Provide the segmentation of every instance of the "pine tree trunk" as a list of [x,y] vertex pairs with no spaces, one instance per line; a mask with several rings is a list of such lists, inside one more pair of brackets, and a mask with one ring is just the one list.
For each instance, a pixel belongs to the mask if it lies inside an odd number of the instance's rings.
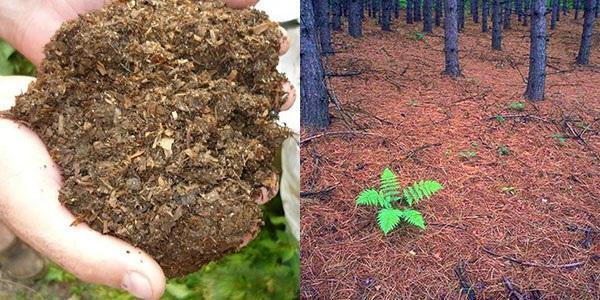
[[406,3],[407,3],[406,14],[406,23],[409,24],[413,24],[413,14],[414,7],[413,9],[414,1],[412,0],[407,0]]
[[479,17],[478,19],[479,13],[478,15],[479,6],[478,8],[479,0],[471,0],[471,9],[472,21],[475,23],[479,23]]
[[442,11],[442,0],[435,0],[435,9],[434,7],[435,15],[435,26],[439,27],[441,25]]
[[342,27],[341,24],[341,18],[342,8],[341,4],[342,0],[333,0],[332,3],[331,7],[332,23],[332,30],[336,31],[340,31]]
[[551,24],[550,28],[551,30],[555,30],[556,28],[556,23],[558,20],[559,11],[558,10],[558,0],[552,0],[552,7],[551,20]]
[[502,40],[502,31],[500,23],[501,16],[500,15],[500,1],[502,0],[493,0],[492,17],[492,48],[495,50],[502,50],[501,44]]
[[529,9],[530,7],[530,0],[524,0],[523,3],[524,4],[523,13],[522,25],[524,26],[528,26],[528,21],[530,17]]
[[518,23],[519,22],[521,22],[523,17],[522,5],[522,1],[520,0],[515,0],[515,8],[517,16]]
[[511,18],[512,12],[511,1],[509,0],[503,0],[506,1],[504,5],[504,20],[503,25],[504,29],[510,29],[511,27]]
[[423,0],[423,32],[430,33],[432,32],[432,14],[431,1],[433,0]]
[[568,12],[568,0],[562,0],[562,8],[563,16],[566,16]]
[[489,0],[482,0],[482,23],[481,21],[482,27],[482,32],[488,32],[489,30],[488,24],[489,8]]
[[595,21],[596,6],[597,0],[584,0],[584,21],[582,35],[579,52],[576,61],[578,64],[585,65],[589,64],[589,59],[593,29]]
[[461,75],[458,57],[458,35],[457,12],[457,0],[446,0],[444,7],[445,11],[445,20],[444,24],[445,34],[445,44],[444,48],[445,56],[445,69],[444,73],[453,77],[457,77]]
[[574,19],[577,20],[579,15],[580,3],[581,0],[574,0],[574,8],[575,12],[574,15]]
[[346,0],[349,2],[348,5],[348,25],[349,35],[356,38],[362,36],[362,26],[361,9],[362,9],[360,0]]
[[421,0],[413,0],[414,6],[414,20],[415,22],[419,22],[422,20],[421,7]]
[[322,55],[329,55],[333,53],[333,50],[331,44],[331,39],[329,25],[328,2],[327,0],[313,0],[314,17],[319,34],[320,47]]
[[398,0],[393,0],[394,14],[394,16],[396,19],[400,17],[400,5]]
[[382,10],[381,27],[383,31],[391,31],[390,25],[392,8],[391,6],[393,5],[392,2],[394,0],[382,0]]
[[461,31],[464,29],[465,21],[465,1],[463,0],[458,0],[457,3],[458,7],[457,8],[457,26],[459,31]]
[[525,93],[525,97],[531,100],[543,100],[544,98],[545,79],[546,75],[545,71],[546,63],[546,17],[545,19],[546,5],[545,0],[532,0],[531,14],[532,16],[531,22],[530,37],[531,42],[530,51],[530,61],[527,88]]
[[328,102],[324,80],[323,71],[317,44],[317,33],[315,27],[314,12],[311,1],[301,1],[301,39],[302,41],[300,50],[301,60],[301,122],[303,127],[322,129],[328,127],[330,123],[328,109]]

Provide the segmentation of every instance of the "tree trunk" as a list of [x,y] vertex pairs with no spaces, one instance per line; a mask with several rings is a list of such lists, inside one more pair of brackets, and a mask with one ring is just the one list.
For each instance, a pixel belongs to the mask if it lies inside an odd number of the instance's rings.
[[372,13],[372,17],[375,18],[377,18],[379,10],[378,3],[380,1],[376,0],[371,0]]
[[515,8],[517,16],[518,22],[521,22],[523,17],[522,1],[520,0],[515,0]]
[[465,1],[463,0],[458,0],[457,3],[457,26],[459,31],[463,31],[461,30],[464,29],[465,23]]
[[400,5],[398,0],[393,0],[394,16],[396,19],[400,17]]
[[432,24],[432,14],[431,1],[433,0],[423,0],[423,32],[427,33],[431,33],[433,25]]
[[444,47],[445,57],[445,69],[444,73],[455,78],[461,75],[458,57],[458,35],[457,12],[457,0],[446,0],[444,7],[445,11],[445,20],[444,24],[445,34],[445,43]]
[[550,28],[551,30],[555,30],[556,28],[556,22],[558,21],[559,9],[558,4],[558,0],[552,0],[552,7],[551,20],[551,24]]
[[566,16],[568,12],[568,0],[562,0],[562,8],[563,16]]
[[332,23],[332,30],[336,31],[340,31],[342,27],[341,24],[341,20],[342,6],[341,4],[342,0],[333,0],[332,3],[331,7]]
[[471,7],[470,11],[472,16],[472,21],[475,23],[479,23],[479,20],[478,15],[479,17],[478,10],[479,10],[478,3],[480,1],[476,0],[471,0],[470,5],[471,3]]
[[329,55],[333,53],[333,50],[331,44],[331,39],[329,25],[328,2],[327,0],[314,0],[312,1],[314,12],[314,16],[317,28],[319,32],[319,37],[321,53],[323,55]]
[[493,0],[492,17],[492,48],[495,50],[502,50],[501,44],[502,40],[502,31],[500,23],[500,1],[502,0]]
[[532,0],[531,14],[532,16],[531,22],[530,37],[531,42],[530,51],[530,61],[527,88],[525,93],[525,97],[531,100],[543,100],[544,98],[546,57],[546,17],[545,19],[546,5],[545,0]]
[[505,0],[504,9],[504,20],[503,25],[504,29],[510,29],[511,27],[511,18],[512,12],[511,1],[509,0]]
[[328,109],[328,102],[324,80],[323,71],[317,44],[317,34],[315,27],[314,12],[311,1],[301,1],[301,38],[302,42],[300,51],[301,59],[301,119],[302,127],[321,129],[328,127],[330,123]]
[[348,21],[348,28],[350,36],[357,38],[362,36],[362,30],[361,7],[361,0],[348,0],[349,8],[348,7],[349,12]]
[[414,7],[413,9],[414,4],[413,0],[407,0],[406,3],[407,3],[406,14],[406,23],[409,24],[413,24],[413,14]]
[[574,19],[577,20],[579,15],[580,3],[581,0],[574,0],[574,8],[575,12],[574,15]]
[[594,14],[597,19],[599,15],[599,11],[600,7],[599,8],[600,1],[596,1],[595,9],[595,13]]
[[481,21],[482,27],[482,32],[488,32],[489,30],[488,24],[489,8],[489,1],[487,0],[482,0],[482,23]]
[[434,9],[435,13],[435,26],[439,27],[441,25],[442,9],[442,0],[435,0],[435,5]]
[[530,5],[530,1],[528,0],[524,0],[523,3],[524,4],[523,11],[522,25],[524,26],[528,26],[528,21],[530,17],[529,11]]
[[394,0],[382,0],[382,10],[381,27],[383,31],[391,31],[390,24],[392,7],[392,1],[396,1]]
[[421,21],[422,20],[421,7],[421,0],[414,0],[414,21],[417,22]]
[[596,6],[597,0],[584,0],[584,21],[582,35],[579,52],[576,61],[578,64],[585,65],[589,64],[589,59],[591,42],[595,20]]

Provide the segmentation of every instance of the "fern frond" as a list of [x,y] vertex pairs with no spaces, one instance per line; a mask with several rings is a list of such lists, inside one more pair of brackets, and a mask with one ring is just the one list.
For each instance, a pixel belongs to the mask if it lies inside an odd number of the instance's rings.
[[424,198],[429,198],[444,187],[438,182],[433,180],[425,180],[427,181],[422,181],[415,183],[411,186],[405,188],[402,193],[405,200],[409,206],[412,206],[414,202],[415,204]]
[[400,217],[406,222],[421,229],[425,229],[424,219],[423,218],[420,212],[410,209],[400,210]]
[[356,204],[359,205],[370,205],[375,206],[379,205],[381,201],[380,199],[380,195],[378,191],[373,189],[367,189],[361,192],[356,200]]
[[390,203],[394,201],[397,201],[401,199],[400,194],[401,187],[398,181],[396,176],[389,168],[385,168],[382,173],[380,179],[380,193],[386,202]]
[[384,233],[386,235],[395,228],[397,227],[400,222],[401,214],[402,216],[402,211],[398,209],[390,208],[384,208],[379,211],[377,218],[378,223],[380,228]]

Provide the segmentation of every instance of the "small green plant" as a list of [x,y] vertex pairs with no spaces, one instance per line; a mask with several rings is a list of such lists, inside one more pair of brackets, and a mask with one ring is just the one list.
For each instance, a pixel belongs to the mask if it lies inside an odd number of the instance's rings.
[[413,99],[409,101],[408,100],[408,105],[412,107],[416,107],[418,105],[418,101]]
[[469,150],[466,150],[458,152],[458,156],[462,158],[469,159],[469,158],[473,158],[477,157],[477,152]]
[[470,145],[474,148],[477,148],[478,147],[478,143],[474,141],[473,143],[472,141]]
[[506,120],[506,118],[504,116],[500,115],[496,115],[495,118],[496,121],[500,123],[504,123]]
[[525,103],[521,101],[517,101],[509,103],[508,108],[512,110],[519,111],[523,111],[525,108]]
[[498,154],[501,156],[508,156],[510,154],[510,150],[509,150],[508,146],[503,144],[498,147]]
[[419,211],[409,208],[424,198],[428,198],[443,188],[439,182],[431,180],[423,180],[403,189],[402,190],[395,174],[388,168],[383,170],[380,179],[380,186],[379,190],[373,189],[366,189],[360,193],[356,201],[356,205],[364,205],[380,207],[377,217],[378,225],[385,235],[397,227],[403,221],[421,229],[425,229],[424,219]]
[[423,41],[425,38],[425,34],[421,32],[413,32],[412,34],[412,38],[419,41]]
[[567,140],[565,137],[558,133],[554,133],[556,134],[552,134],[551,137],[556,140],[561,144],[565,144]]

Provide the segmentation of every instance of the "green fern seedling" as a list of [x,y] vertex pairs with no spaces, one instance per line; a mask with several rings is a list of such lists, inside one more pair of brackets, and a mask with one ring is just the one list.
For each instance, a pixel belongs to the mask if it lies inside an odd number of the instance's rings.
[[415,204],[425,198],[429,198],[444,187],[439,182],[432,180],[424,180],[417,182],[412,185],[402,189],[395,174],[388,168],[383,170],[380,179],[380,185],[379,189],[366,189],[360,193],[356,200],[356,205],[361,205],[376,206],[380,208],[377,217],[377,221],[380,228],[383,232],[386,235],[394,229],[398,227],[401,221],[422,229],[426,227],[423,217],[419,211],[410,208]]

